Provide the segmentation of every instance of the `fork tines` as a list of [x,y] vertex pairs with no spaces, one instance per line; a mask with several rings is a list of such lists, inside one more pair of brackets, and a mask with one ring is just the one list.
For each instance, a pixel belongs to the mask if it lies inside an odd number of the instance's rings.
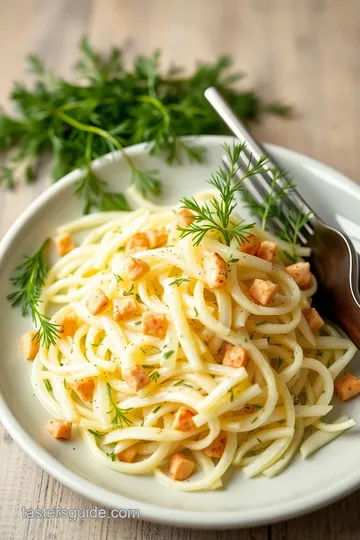
[[[250,198],[260,205],[264,203],[271,194],[273,188],[276,192],[283,191],[288,186],[290,181],[285,173],[276,180],[275,184],[272,189],[273,174],[272,169],[280,170],[268,160],[263,168],[267,170],[261,174],[257,174],[243,180],[241,184],[241,190],[246,191]],[[281,215],[285,217],[288,226],[295,233],[295,224],[291,216],[298,215],[300,211],[302,215],[310,213],[313,215],[311,208],[307,205],[298,192],[293,187],[290,193],[282,193],[280,202],[281,206]],[[250,165],[255,163],[252,156],[245,150],[238,159],[239,168],[234,178],[241,178],[248,167]],[[314,230],[312,226],[311,217],[298,233],[298,240],[305,246],[308,242],[308,238],[314,234]],[[283,229],[281,221],[276,217],[271,216],[267,220],[267,227],[275,234],[279,235]],[[225,155],[222,160],[229,171],[229,163]]]

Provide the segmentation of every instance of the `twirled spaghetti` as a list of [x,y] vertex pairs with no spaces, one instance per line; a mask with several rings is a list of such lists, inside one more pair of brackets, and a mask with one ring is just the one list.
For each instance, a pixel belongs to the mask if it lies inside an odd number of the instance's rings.
[[[298,451],[305,457],[353,425],[354,421],[343,416],[331,425],[320,419],[332,409],[333,381],[356,353],[354,345],[327,325],[313,331],[304,316],[317,287],[314,275],[306,288],[301,289],[285,269],[284,243],[276,239],[279,248],[272,262],[245,252],[234,242],[224,245],[215,232],[208,234],[198,246],[194,246],[190,237],[180,238],[175,211],[149,208],[131,212],[100,213],[81,218],[60,228],[59,235],[82,234],[81,243],[55,263],[48,275],[40,303],[44,312],[55,311],[51,320],[63,326],[63,335],[49,348],[41,347],[34,361],[32,377],[36,395],[55,418],[77,425],[91,455],[97,462],[116,471],[129,474],[155,473],[156,478],[175,489],[190,491],[219,488],[223,474],[232,464],[241,467],[246,477],[262,474],[271,477],[282,471]],[[210,287],[206,276],[205,261],[209,254],[216,254],[226,266],[223,286]],[[255,280],[276,286],[275,298],[263,305],[248,293]],[[140,233],[154,239],[154,232],[163,234],[160,247],[147,247],[130,241]],[[168,462],[175,456],[184,456],[177,465],[189,467],[187,475],[168,474]],[[129,257],[147,270],[141,276],[133,279],[125,272]],[[241,367],[223,361],[228,350],[247,356]],[[254,228],[254,235],[260,241],[275,240]],[[154,328],[154,321],[162,327],[163,335]],[[299,255],[308,255],[307,249],[299,248]],[[64,330],[70,320],[72,330]]]

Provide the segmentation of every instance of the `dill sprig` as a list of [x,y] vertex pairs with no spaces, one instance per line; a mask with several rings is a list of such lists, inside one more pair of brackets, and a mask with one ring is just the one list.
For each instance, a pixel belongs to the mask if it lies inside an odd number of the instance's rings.
[[178,227],[181,233],[181,237],[191,235],[193,238],[194,245],[198,245],[203,239],[207,233],[214,230],[218,231],[226,245],[230,245],[230,242],[234,239],[239,243],[245,240],[255,223],[246,223],[244,220],[232,218],[232,214],[237,205],[236,194],[241,188],[241,184],[245,179],[257,174],[261,174],[265,172],[266,156],[262,156],[257,162],[253,163],[249,159],[247,168],[242,174],[239,179],[235,180],[236,175],[239,173],[240,169],[238,162],[240,156],[244,150],[246,143],[240,144],[235,143],[231,149],[226,143],[224,146],[228,159],[229,168],[224,168],[220,166],[217,172],[207,182],[219,191],[219,199],[215,198],[201,203],[194,198],[183,198],[181,201],[182,207],[190,210],[193,214],[194,220],[188,227],[184,228]]
[[264,230],[266,229],[267,220],[271,218],[277,218],[279,210],[278,206],[282,199],[295,189],[292,180],[287,180],[282,186],[278,186],[277,182],[285,176],[285,171],[280,171],[278,168],[274,168],[268,171],[271,176],[270,189],[269,193],[263,196],[263,199],[261,203],[252,199],[250,194],[244,189],[242,193],[248,208],[251,210],[252,214],[260,218],[261,220],[261,229]]
[[216,86],[236,113],[246,122],[255,120],[265,113],[287,116],[292,111],[279,103],[265,105],[253,91],[240,91],[233,86],[244,74],[232,72],[232,59],[224,55],[211,64],[198,64],[193,72],[186,78],[178,67],[162,70],[159,50],[147,57],[138,55],[130,68],[126,67],[123,51],[113,47],[107,55],[100,55],[84,37],[80,45],[80,60],[74,65],[79,82],[69,82],[47,70],[41,58],[35,54],[28,57],[28,64],[34,77],[32,88],[16,82],[10,97],[17,111],[17,116],[0,113],[0,152],[4,153],[4,167],[0,168],[0,182],[9,188],[14,187],[14,171],[23,164],[27,183],[35,180],[38,166],[43,156],[51,155],[53,164],[52,175],[55,181],[79,166],[84,169],[84,176],[77,186],[77,193],[84,203],[84,212],[94,209],[123,209],[124,200],[109,192],[107,184],[91,170],[90,161],[114,150],[122,152],[129,167],[133,181],[145,196],[159,193],[162,187],[155,171],[146,171],[138,167],[135,160],[123,150],[126,146],[148,141],[151,154],[164,154],[168,162],[181,161],[184,155],[193,160],[202,161],[203,151],[178,138],[186,135],[215,134],[227,133],[221,120],[205,99],[203,93],[208,86]]
[[149,374],[149,378],[156,384],[160,377],[160,375],[159,371],[156,370],[154,371],[153,372]]
[[29,256],[25,255],[22,263],[15,267],[15,275],[10,278],[11,282],[17,289],[6,297],[13,307],[20,305],[23,316],[31,314],[34,325],[39,328],[33,339],[42,344],[47,348],[55,343],[60,334],[60,327],[50,321],[50,319],[40,312],[39,305],[41,290],[47,274],[48,268],[45,257],[45,252],[49,239],[47,238],[33,256]]
[[190,279],[184,278],[177,278],[173,280],[169,285],[175,285],[179,287],[182,283],[189,282],[190,282]]
[[94,430],[88,429],[88,432],[92,434],[95,438],[100,439],[104,437],[105,433],[102,433],[96,430]]
[[126,413],[130,412],[133,408],[122,409],[117,406],[114,401],[111,392],[111,388],[109,384],[110,383],[106,383],[107,391],[108,398],[111,405],[111,409],[107,413],[113,412],[114,414],[111,424],[116,425],[120,425],[121,428],[123,428],[124,424],[129,426],[133,423],[126,415]]
[[285,178],[287,173],[275,167],[267,171],[271,177],[269,193],[263,196],[263,200],[259,202],[253,199],[248,191],[244,189],[241,191],[243,199],[252,214],[261,220],[261,229],[265,231],[268,219],[276,219],[277,224],[280,229],[279,236],[290,244],[291,248],[291,252],[284,251],[285,255],[293,262],[297,261],[296,251],[298,238],[300,231],[312,216],[312,212],[304,213],[301,209],[295,210],[291,209],[285,211],[284,204],[284,200],[296,189],[292,179],[286,179],[282,184],[277,181]]
[[292,252],[290,253],[284,251],[285,255],[293,262],[297,262],[297,252],[296,254],[297,241],[299,234],[306,223],[310,220],[313,215],[311,211],[304,213],[300,210],[294,212],[291,208],[285,217],[283,217],[284,221],[282,224],[283,226],[281,234],[281,238],[290,243]]

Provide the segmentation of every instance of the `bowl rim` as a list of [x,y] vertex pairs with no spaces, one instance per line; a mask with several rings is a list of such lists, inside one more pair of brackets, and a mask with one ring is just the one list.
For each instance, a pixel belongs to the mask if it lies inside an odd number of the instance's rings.
[[[28,455],[49,474],[66,486],[83,496],[109,508],[137,508],[140,512],[140,519],[167,525],[204,529],[229,529],[263,525],[289,519],[323,507],[344,497],[357,489],[360,485],[360,471],[351,474],[340,481],[313,494],[303,496],[294,502],[290,501],[282,504],[279,510],[273,507],[262,509],[250,509],[245,517],[239,516],[233,511],[223,511],[215,513],[208,513],[204,511],[193,511],[162,507],[134,500],[93,483],[61,463],[32,438],[18,421],[17,421],[0,390],[0,420],[11,436]],[[45,190],[15,221],[0,242],[0,264],[11,248],[16,237],[27,223],[53,196],[78,180],[84,172],[77,168]],[[313,159],[302,154],[277,145],[265,144],[266,148],[280,156],[284,156],[306,168],[318,169],[325,181],[342,189],[360,201],[360,186],[339,172]],[[231,142],[233,137],[210,135],[184,138],[188,141],[195,141],[204,146],[219,145],[220,142]],[[94,169],[99,170],[108,162],[121,161],[123,157],[120,150],[101,157],[91,162]],[[126,148],[126,152],[133,156],[143,153],[147,147],[147,142]]]

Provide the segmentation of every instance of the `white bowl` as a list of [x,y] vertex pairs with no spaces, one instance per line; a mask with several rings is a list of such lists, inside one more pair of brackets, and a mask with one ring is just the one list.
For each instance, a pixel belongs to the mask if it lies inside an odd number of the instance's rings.
[[[31,363],[23,360],[19,345],[19,336],[32,326],[30,321],[22,318],[18,309],[12,309],[5,298],[10,289],[9,278],[15,265],[19,263],[23,254],[31,254],[44,238],[53,234],[57,226],[81,214],[81,204],[74,195],[74,184],[82,173],[74,171],[44,192],[14,224],[0,245],[0,310],[2,314],[0,332],[2,355],[0,366],[0,418],[9,433],[38,464],[65,485],[104,506],[139,509],[141,518],[173,525],[206,528],[232,528],[258,525],[288,518],[313,510],[344,496],[360,486],[359,449],[359,428],[355,427],[332,442],[309,459],[302,461],[299,457],[279,476],[270,480],[264,477],[246,480],[239,469],[226,474],[224,490],[193,493],[184,493],[172,491],[160,484],[151,476],[127,476],[101,467],[85,452],[81,438],[63,443],[54,440],[45,429],[49,414],[34,396],[30,381]],[[285,149],[269,145],[268,149],[294,177],[302,194],[320,216],[332,225],[342,225],[360,246],[360,188],[342,175],[315,161]],[[159,169],[164,180],[163,203],[176,202],[182,195],[190,195],[204,187],[204,183],[220,162],[222,153],[221,144],[232,139],[221,137],[198,137],[196,143],[208,149],[206,163],[170,167],[160,159],[148,156],[145,145],[139,145],[128,150],[140,167]],[[129,179],[129,171],[120,153],[95,161],[94,166],[100,176],[115,190],[125,186]],[[335,416],[345,412],[360,424],[360,399],[343,404],[335,400]],[[350,368],[356,370],[356,360]]]

